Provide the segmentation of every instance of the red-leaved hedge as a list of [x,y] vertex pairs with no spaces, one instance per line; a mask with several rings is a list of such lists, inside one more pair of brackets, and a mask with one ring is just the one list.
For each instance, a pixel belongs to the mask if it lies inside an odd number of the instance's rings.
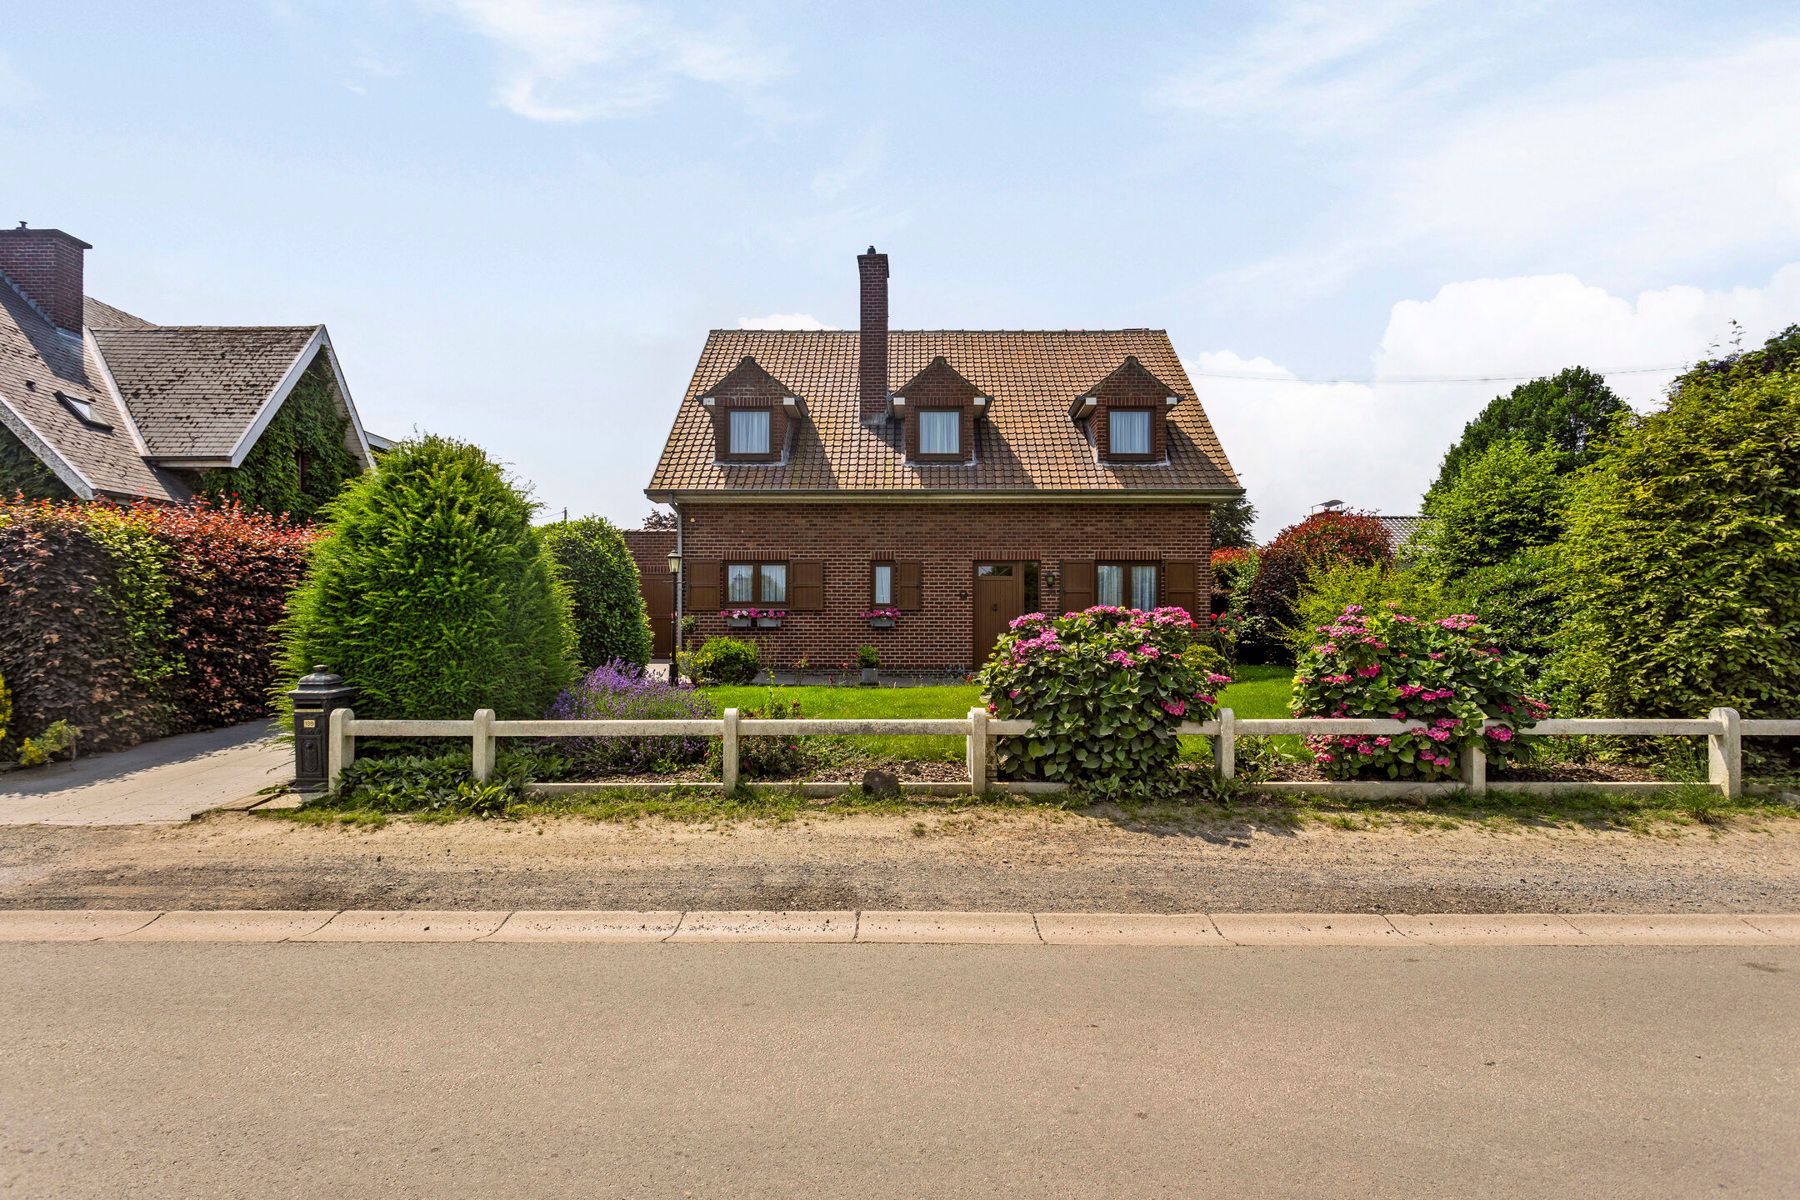
[[1325,566],[1346,563],[1375,563],[1393,558],[1386,530],[1376,517],[1360,512],[1327,511],[1314,514],[1282,531],[1258,555],[1256,576],[1251,586],[1250,605],[1253,615],[1262,618],[1265,634],[1273,639],[1294,620],[1294,602],[1313,573]]
[[153,737],[238,723],[266,713],[273,674],[273,626],[283,614],[286,594],[302,580],[314,532],[304,525],[229,505],[158,506],[144,503],[125,508],[104,501],[59,503],[0,500],[0,672],[13,692],[15,712],[0,759],[16,757],[19,744],[59,719],[78,727],[82,750],[117,748]]

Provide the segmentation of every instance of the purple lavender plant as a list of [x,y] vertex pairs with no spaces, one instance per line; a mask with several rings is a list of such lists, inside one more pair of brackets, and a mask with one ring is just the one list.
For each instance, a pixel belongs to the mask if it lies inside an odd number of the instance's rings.
[[[717,714],[709,698],[684,681],[673,683],[647,676],[634,664],[617,659],[592,671],[576,685],[562,692],[547,714],[552,719],[623,720],[712,719]],[[581,773],[597,776],[649,772],[668,772],[705,761],[711,738],[696,736],[652,736],[561,739],[551,748],[569,756]]]

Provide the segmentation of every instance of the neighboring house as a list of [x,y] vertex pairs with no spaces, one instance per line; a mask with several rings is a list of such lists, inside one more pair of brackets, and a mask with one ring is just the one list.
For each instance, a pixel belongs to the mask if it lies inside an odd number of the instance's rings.
[[0,492],[55,498],[186,501],[199,489],[222,494],[241,490],[247,500],[307,515],[347,477],[372,465],[371,441],[362,428],[324,325],[265,327],[158,326],[84,295],[84,242],[56,229],[0,229]]
[[[876,644],[886,667],[916,670],[964,669],[984,659],[1010,621],[1027,612],[1076,610],[1101,602],[1145,609],[1168,604],[1203,613],[1207,607],[1210,503],[1243,491],[1164,330],[908,331],[888,329],[888,258],[872,249],[860,256],[861,328],[856,331],[711,331],[646,494],[675,508],[681,568],[678,609],[695,617],[700,637],[727,632],[726,608],[784,611],[780,626],[756,631],[766,665],[835,667],[853,661],[858,645]],[[872,628],[865,609],[899,608],[895,628]]]
[[[1430,518],[1421,515],[1391,516],[1378,513],[1369,513],[1382,527],[1387,535],[1390,552],[1403,561],[1411,561],[1413,555],[1408,546],[1412,539],[1424,529]],[[1348,512],[1342,501],[1334,499],[1322,502],[1313,507],[1312,512]]]

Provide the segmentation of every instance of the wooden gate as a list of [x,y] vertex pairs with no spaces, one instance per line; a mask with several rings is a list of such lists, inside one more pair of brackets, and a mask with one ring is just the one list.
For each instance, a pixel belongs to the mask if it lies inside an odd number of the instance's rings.
[[652,638],[652,658],[669,659],[673,657],[675,643],[674,630],[675,576],[667,573],[640,575],[640,586],[648,614]]

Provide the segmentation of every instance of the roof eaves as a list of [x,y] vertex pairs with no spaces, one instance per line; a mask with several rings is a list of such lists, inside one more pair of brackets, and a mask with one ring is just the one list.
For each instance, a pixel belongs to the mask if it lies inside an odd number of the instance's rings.
[[0,393],[0,421],[29,449],[78,497],[85,500],[92,499],[96,491],[95,485],[59,452],[4,395]]

